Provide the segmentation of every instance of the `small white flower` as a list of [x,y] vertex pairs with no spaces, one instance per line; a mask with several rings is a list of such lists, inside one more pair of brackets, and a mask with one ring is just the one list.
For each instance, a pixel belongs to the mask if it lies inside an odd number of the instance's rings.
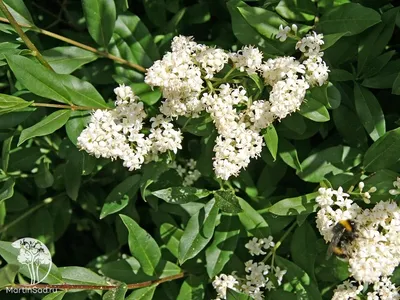
[[237,290],[237,286],[238,282],[234,276],[230,275],[221,274],[221,275],[215,277],[214,282],[213,280],[212,284],[217,293],[219,298],[222,299],[226,299],[226,295],[227,289],[228,288],[235,290]]
[[288,26],[283,27],[282,23],[279,27],[279,30],[277,36],[276,34],[276,38],[280,40],[282,42],[283,42],[287,39],[287,35],[291,30],[292,29]]

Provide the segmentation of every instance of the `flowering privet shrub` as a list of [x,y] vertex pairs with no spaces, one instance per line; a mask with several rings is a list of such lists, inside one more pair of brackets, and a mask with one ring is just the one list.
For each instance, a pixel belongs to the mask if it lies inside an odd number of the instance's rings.
[[[398,201],[400,193],[400,139],[398,97],[400,93],[399,26],[399,8],[390,1],[377,0],[343,1],[284,0],[270,1],[94,0],[54,1],[51,7],[45,0],[0,0],[0,75],[2,79],[0,95],[0,140],[2,144],[0,172],[0,299],[21,299],[20,295],[10,289],[42,280],[40,288],[52,288],[51,294],[25,293],[24,299],[108,300],[137,299],[270,299],[344,299],[399,299],[400,271],[400,211]],[[45,274],[50,262],[31,264],[31,258],[21,261],[17,244],[21,238],[41,240],[47,247],[52,257],[51,269]]]

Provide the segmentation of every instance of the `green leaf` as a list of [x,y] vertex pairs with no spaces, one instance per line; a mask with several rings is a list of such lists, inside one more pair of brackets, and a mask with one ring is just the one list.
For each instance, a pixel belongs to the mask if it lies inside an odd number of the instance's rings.
[[229,288],[227,288],[227,295],[226,299],[229,300],[251,300],[252,298],[247,294],[233,290]]
[[[262,48],[271,54],[284,54],[277,46],[277,41],[268,39],[267,37],[264,38],[263,34],[274,39],[280,24],[286,25],[288,23],[283,20],[275,13],[256,7],[251,7],[239,0],[231,0],[226,3],[231,16],[233,33],[242,44],[251,44]],[[271,25],[268,21],[272,17],[275,23]],[[283,21],[279,23],[281,19]]]
[[164,1],[156,0],[144,0],[143,3],[147,16],[148,16],[152,23],[161,28],[165,27],[166,26],[167,20],[167,14]]
[[63,267],[58,269],[61,273],[63,281],[67,284],[75,284],[96,285],[103,285],[107,284],[105,279],[89,269],[82,267],[70,266],[72,267]]
[[17,55],[7,55],[6,58],[11,69],[16,77],[28,90],[37,95],[63,103],[72,104],[72,102],[69,93],[60,80],[58,80],[58,75],[46,68],[42,65],[26,57]]
[[8,178],[10,179],[7,179],[0,189],[0,203],[7,199],[11,198],[12,197],[14,193],[14,189],[15,181],[13,178]]
[[204,299],[205,293],[205,286],[206,282],[204,277],[190,275],[187,279],[183,282],[176,300],[191,300]]
[[328,85],[324,85],[320,87],[315,87],[309,90],[311,92],[306,94],[306,99],[310,98],[309,97],[314,99],[320,102],[325,106],[330,109],[334,109],[338,108],[341,102],[341,96],[340,92],[332,83],[328,83]]
[[17,274],[19,270],[20,266],[18,265],[11,264],[7,264],[7,265],[0,269],[0,287],[1,289],[7,286],[14,284],[15,277]]
[[213,240],[210,246],[207,248],[205,253],[206,257],[206,264],[207,272],[210,279],[222,272],[223,268],[233,255],[236,249],[240,231],[240,223],[238,217],[230,215],[222,214],[221,218],[220,223],[216,228]]
[[36,163],[36,162],[42,155],[41,151],[40,153],[40,148],[36,147],[31,147],[29,148],[24,148],[18,151],[14,152],[12,152],[10,156],[9,167],[9,171],[30,171],[35,167]]
[[119,15],[115,25],[115,41],[117,45],[124,40],[128,48],[127,57],[122,57],[134,63],[138,64],[144,67],[150,67],[154,61],[158,59],[160,55],[156,46],[150,33],[142,21],[136,16],[129,12],[124,13]]
[[270,207],[268,208],[268,212],[272,213],[276,215],[284,216],[295,215],[309,214],[316,211],[318,206],[316,202],[315,203],[315,198],[319,195],[318,192],[315,192],[296,197],[291,198],[287,198],[279,201]]
[[38,123],[28,128],[24,129],[21,133],[18,143],[18,146],[22,144],[25,141],[34,137],[48,135],[54,132],[63,126],[68,120],[71,114],[71,110],[58,110],[46,117]]
[[[7,8],[10,12],[12,16],[16,19],[17,22],[21,24],[32,25],[34,26],[33,20],[31,16],[29,11],[22,0],[4,0],[4,2]],[[4,12],[0,11],[0,16],[6,18],[8,18],[2,13]]]
[[216,202],[213,198],[202,208],[190,218],[186,227],[183,234],[179,244],[179,256],[178,258],[181,265],[187,260],[196,256],[208,243],[211,239],[213,235],[217,219],[218,213],[218,205],[217,207]]
[[270,235],[270,229],[268,224],[264,218],[252,207],[244,200],[238,197],[240,206],[244,211],[238,214],[240,221],[248,233],[258,238],[268,238]]
[[62,300],[64,296],[67,292],[68,291],[58,291],[60,292],[55,292],[47,295],[43,298],[41,299],[44,300]]
[[316,100],[312,98],[307,98],[301,105],[299,113],[305,117],[316,122],[326,122],[330,120],[329,112],[328,111],[325,106]]
[[355,107],[358,115],[364,127],[372,139],[375,141],[384,134],[385,134],[386,128],[384,115],[380,105],[374,94],[367,89],[355,83],[354,89]]
[[13,140],[13,136],[10,137],[4,140],[2,147],[1,157],[2,163],[2,170],[6,173],[8,168],[10,155],[11,145]]
[[194,188],[195,187],[186,187],[172,187],[152,192],[152,194],[168,203],[175,204],[180,204],[192,202],[207,197],[211,192],[207,190]]
[[77,143],[77,139],[81,133],[90,121],[90,113],[86,111],[72,111],[70,117],[65,126],[66,131],[69,139],[75,146]]
[[361,162],[362,153],[360,150],[340,145],[339,146],[331,147],[312,154],[303,161],[301,165],[302,167],[302,171],[296,174],[303,180],[309,182],[319,182],[323,180],[327,174],[331,173],[336,174],[346,171],[360,164]]
[[398,60],[392,60],[376,75],[372,77],[364,79],[362,83],[363,86],[371,88],[382,89],[390,89],[392,88],[394,83],[398,76],[400,68],[400,59],[396,59]]
[[317,238],[313,228],[308,222],[304,222],[301,226],[296,229],[293,235],[291,242],[290,251],[293,262],[307,272],[314,282],[316,281],[314,271],[315,261],[317,253],[317,250],[315,246],[317,241]]
[[388,63],[394,55],[396,53],[394,49],[391,51],[385,52],[385,53],[368,61],[360,77],[361,78],[368,78],[374,76],[380,72]]
[[49,163],[44,161],[42,161],[39,166],[38,168],[38,172],[35,174],[34,179],[36,185],[40,188],[47,188],[52,186],[54,182],[54,178],[50,170],[49,169]]
[[100,220],[111,214],[113,214],[121,210],[128,205],[129,201],[137,192],[139,188],[139,184],[141,176],[137,174],[127,178],[113,189],[107,197],[101,211],[100,216]]
[[106,104],[103,98],[99,92],[93,87],[93,85],[86,81],[80,79],[71,75],[65,74],[59,74],[58,78],[66,88],[70,98],[74,104],[78,105],[87,106],[91,108],[110,108]]
[[83,171],[83,167],[85,160],[88,156],[84,151],[80,151],[71,144],[66,147],[68,147],[69,151],[67,157],[67,161],[65,165],[63,174],[65,187],[67,194],[72,200],[77,200],[81,184],[81,180]]
[[105,293],[102,299],[105,300],[123,300],[125,299],[125,295],[127,291],[127,286],[124,282],[123,284],[119,285],[116,289],[108,291],[109,292]]
[[297,299],[322,300],[321,293],[318,289],[317,285],[311,280],[309,275],[303,270],[294,263],[279,256],[276,256],[275,261],[276,261],[276,265],[283,269],[287,270],[287,272],[284,276],[284,281],[288,282],[285,286],[284,290],[292,291],[292,293],[294,289]]
[[303,117],[299,114],[297,113],[295,113],[287,117],[282,120],[281,124],[297,134],[300,135],[304,134],[307,128],[307,126],[305,122]]
[[278,136],[274,126],[272,124],[266,129],[266,133],[263,136],[266,144],[274,160],[276,160],[276,157],[278,149]]
[[347,4],[340,5],[329,10],[321,16],[320,20],[317,26],[317,30],[325,34],[338,33],[346,33],[345,36],[355,35],[376,24],[380,22],[381,20],[379,13],[374,10],[355,3],[345,3]]
[[400,158],[399,154],[400,148],[400,128],[398,128],[387,132],[373,144],[370,147],[365,154],[363,164],[364,167],[367,171],[372,172],[377,171],[383,169],[400,169],[394,165],[399,162]]
[[315,4],[310,0],[281,0],[275,8],[278,14],[285,18],[290,20],[303,22],[315,20],[314,19],[317,13],[317,8]]
[[378,170],[362,181],[366,184],[365,185],[364,191],[367,191],[374,186],[377,190],[369,195],[371,195],[370,201],[373,203],[377,203],[381,201],[386,201],[390,199],[393,199],[393,195],[389,194],[389,190],[393,189],[393,182],[399,175],[398,173],[388,170],[382,169],[384,170]]
[[157,285],[152,285],[150,286],[138,289],[132,292],[125,300],[152,300],[153,298],[154,293],[157,287]]
[[346,143],[353,147],[362,148],[366,148],[368,139],[366,132],[357,115],[350,109],[344,105],[342,105],[333,111],[333,118],[336,128]]
[[368,31],[365,37],[361,39],[359,47],[358,60],[358,66],[357,70],[359,75],[363,71],[368,61],[369,61],[379,55],[385,48],[392,37],[396,19],[399,11],[399,7],[393,8],[385,12],[382,16],[382,22],[376,25]]
[[392,90],[392,94],[399,95],[400,95],[400,71],[396,78],[394,82],[393,83]]
[[85,16],[87,26],[90,34],[97,44],[106,48],[111,38],[114,29],[116,18],[116,7],[114,1],[108,0],[82,0],[82,5]]
[[0,94],[0,115],[7,114],[11,112],[16,111],[22,110],[27,107],[31,105],[33,101],[28,102],[18,97],[13,96],[4,94]]
[[222,212],[236,214],[241,212],[242,210],[239,204],[238,199],[234,193],[230,191],[225,191],[222,190],[214,192],[214,196],[216,201],[216,205],[220,208]]
[[42,52],[42,54],[45,59],[58,74],[70,74],[84,65],[98,59],[95,53],[76,47],[72,46],[63,46],[49,49]]
[[160,261],[161,257],[161,252],[159,247],[154,239],[132,219],[124,215],[120,215],[121,218],[128,230],[129,234],[129,238],[128,242],[130,250],[132,254],[139,262],[144,273],[150,276],[152,275],[156,275],[156,270],[157,266]]
[[298,171],[301,171],[301,164],[300,164],[296,148],[289,142],[285,139],[279,139],[279,155],[284,162],[288,165],[294,169]]
[[323,40],[324,40],[324,44],[321,46],[321,50],[325,50],[329,48],[335,44],[339,39],[347,34],[347,32],[339,32],[341,33],[336,33],[324,35]]
[[178,258],[178,256],[179,242],[183,234],[183,230],[179,229],[176,224],[164,223],[160,225],[160,235],[163,242],[167,249],[177,258]]

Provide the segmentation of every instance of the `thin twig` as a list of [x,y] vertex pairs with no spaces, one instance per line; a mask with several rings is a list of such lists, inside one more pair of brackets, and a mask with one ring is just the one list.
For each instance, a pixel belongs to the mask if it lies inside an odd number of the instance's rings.
[[34,102],[29,106],[42,107],[60,108],[62,109],[81,110],[87,110],[106,109],[112,109],[110,108],[102,108],[85,106],[67,105],[60,104],[42,103],[38,103]]
[[[32,288],[30,289],[38,288],[45,289],[45,288],[49,289],[70,290],[111,290],[119,288],[117,285],[90,285],[56,284],[46,284],[26,285],[19,284],[15,285],[10,285],[6,287],[15,289],[22,288]],[[135,289],[149,286],[155,284],[160,284],[164,282],[170,281],[182,278],[187,275],[183,272],[178,274],[170,276],[165,277],[160,279],[147,281],[138,283],[128,284],[126,289]]]
[[54,71],[47,61],[44,58],[36,47],[27,36],[22,29],[21,26],[15,19],[9,11],[5,4],[4,4],[3,0],[0,0],[0,9],[6,17],[8,22],[11,24],[17,33],[19,35],[26,45],[33,53],[42,65],[51,70]]
[[[49,31],[39,28],[24,24],[16,23],[21,27],[25,27],[47,36],[63,41],[67,43],[78,47],[94,53],[99,56],[107,58],[115,61],[119,63],[130,67],[140,72],[145,73],[146,69],[143,67],[116,56],[81,43],[71,39]],[[10,23],[10,21],[4,18],[0,17],[0,21]]]

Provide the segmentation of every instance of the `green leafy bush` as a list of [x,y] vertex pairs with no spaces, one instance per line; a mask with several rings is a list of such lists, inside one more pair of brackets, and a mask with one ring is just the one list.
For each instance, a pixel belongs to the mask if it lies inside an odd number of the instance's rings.
[[[58,1],[49,6],[47,1],[0,0],[0,139],[2,143],[0,183],[0,254],[2,261],[0,272],[1,299],[21,299],[15,288],[54,288],[58,290],[24,293],[25,299],[105,299],[314,299],[398,299],[400,243],[398,237],[400,215],[397,203],[400,192],[400,139],[398,98],[400,94],[399,7],[387,0],[278,0],[270,1],[210,0],[194,1],[172,0],[84,0]],[[53,259],[47,273],[41,264],[24,268],[16,240],[30,237],[45,243]],[[354,219],[354,228],[342,222]]]

